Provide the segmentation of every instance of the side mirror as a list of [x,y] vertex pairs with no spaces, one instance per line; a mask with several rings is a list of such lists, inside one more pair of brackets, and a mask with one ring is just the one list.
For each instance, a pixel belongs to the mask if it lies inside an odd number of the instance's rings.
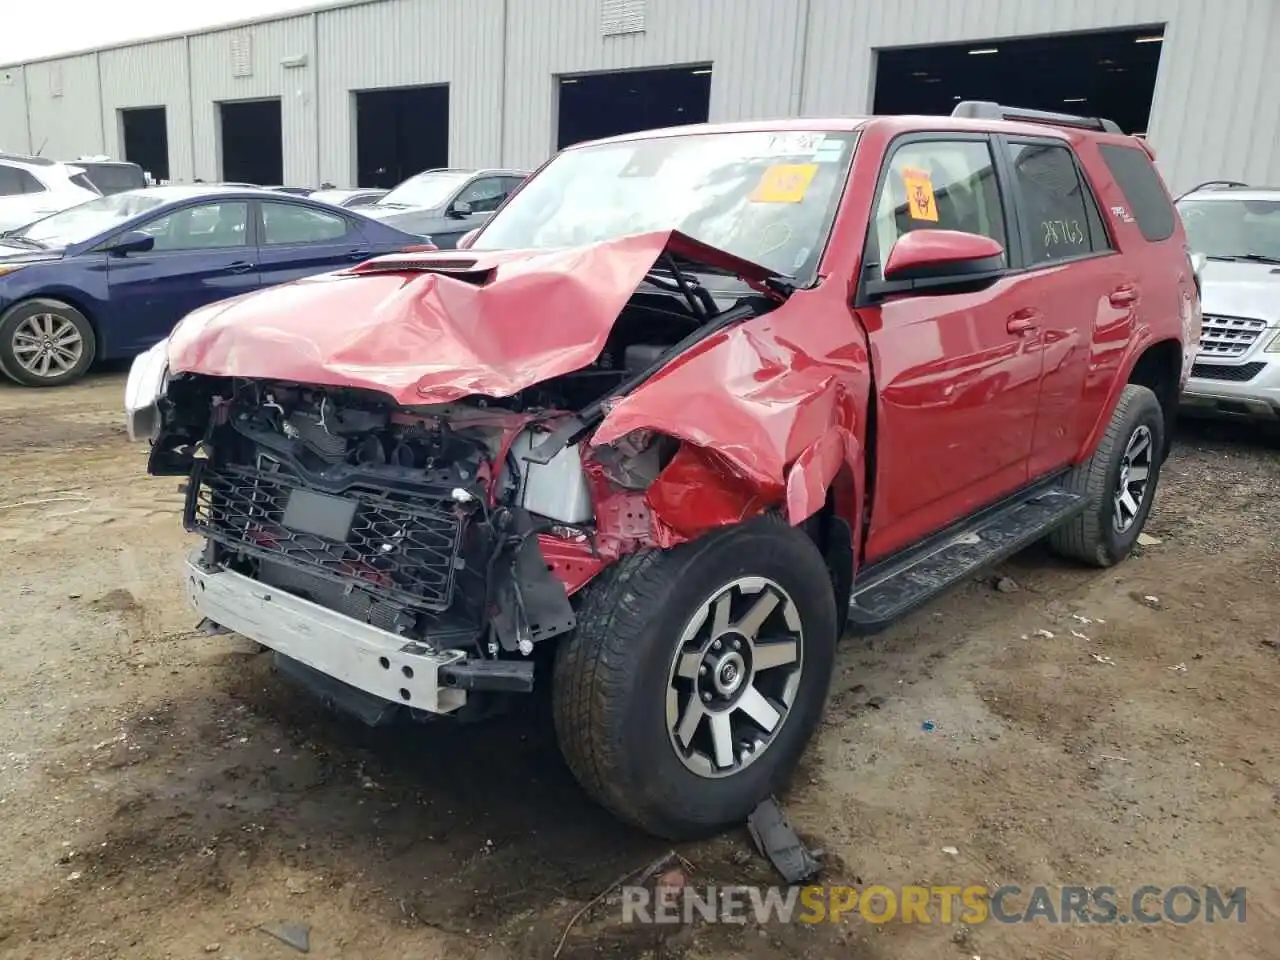
[[155,244],[155,238],[148,234],[137,231],[128,231],[109,241],[105,248],[108,252],[120,256],[125,256],[131,253],[138,253],[147,252],[153,249]]
[[461,219],[472,215],[472,207],[469,202],[462,200],[457,200],[451,206],[449,212],[449,216]]
[[462,235],[456,243],[456,249],[468,249],[476,237],[479,232],[479,228],[475,228]]
[[864,289],[869,297],[879,297],[897,293],[922,292],[944,293],[949,289],[962,290],[979,288],[998,279],[1006,268],[1004,247],[999,243],[985,236],[960,231],[924,229],[903,234],[895,243],[882,269],[884,279],[869,281]]

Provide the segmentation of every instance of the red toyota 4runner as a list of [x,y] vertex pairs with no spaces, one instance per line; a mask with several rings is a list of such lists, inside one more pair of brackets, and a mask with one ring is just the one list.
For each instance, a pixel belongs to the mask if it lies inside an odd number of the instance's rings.
[[187,594],[210,630],[233,630],[275,650],[280,669],[370,723],[404,712],[474,717],[549,682],[561,748],[585,789],[621,818],[664,837],[694,836],[742,819],[789,775],[822,714],[839,636],[882,628],[977,569],[1045,536],[1063,556],[1105,567],[1128,555],[1149,512],[1201,324],[1197,280],[1172,203],[1144,144],[1105,122],[967,102],[953,116],[757,122],[662,130],[576,146],[549,160],[459,251],[403,253],[198,309],[131,370],[126,402],[133,434],[151,437],[150,473],[188,476],[185,526],[205,539],[186,567]]

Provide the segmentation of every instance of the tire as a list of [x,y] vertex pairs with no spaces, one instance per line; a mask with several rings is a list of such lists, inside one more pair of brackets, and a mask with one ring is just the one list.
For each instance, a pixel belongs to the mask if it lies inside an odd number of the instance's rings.
[[[587,793],[618,818],[652,834],[674,840],[703,836],[744,820],[757,804],[785,783],[812,736],[825,705],[834,661],[837,616],[830,578],[821,555],[808,535],[769,515],[715,532],[669,551],[649,551],[625,557],[588,589],[575,632],[557,650],[552,694],[555,729],[566,762]],[[754,750],[717,751],[712,719],[704,707],[729,716],[735,744],[757,739]],[[750,720],[746,705],[762,716],[761,700],[780,717],[771,730]],[[693,736],[686,741],[680,731],[694,701],[700,701]],[[754,644],[751,633],[777,638],[789,634],[797,643]],[[751,631],[748,611],[770,608],[759,630]],[[722,696],[734,679],[729,670],[737,656],[738,693]],[[711,600],[728,589],[730,599],[721,616]],[[733,757],[730,767],[716,770],[716,754]],[[700,610],[707,611],[700,630],[689,632]],[[713,641],[715,628],[726,624],[743,632],[724,631]],[[800,656],[788,663],[784,657],[797,649]]]
[[[1158,483],[1165,441],[1165,420],[1162,408],[1155,394],[1147,387],[1131,384],[1125,387],[1107,428],[1092,457],[1071,472],[1066,485],[1070,491],[1084,496],[1087,502],[1085,511],[1049,536],[1050,547],[1061,556],[1103,568],[1119,563],[1129,555],[1149,515]],[[1127,457],[1131,458],[1135,468],[1145,464],[1148,473],[1139,498],[1135,481],[1130,481],[1131,500],[1137,505],[1130,518],[1128,506],[1119,511],[1116,497]],[[1134,447],[1144,436],[1146,440],[1146,456]],[[1118,512],[1129,523],[1119,530],[1116,520]]]
[[[19,384],[34,387],[64,386],[81,378],[93,363],[96,353],[96,335],[87,317],[75,308],[61,301],[40,298],[21,302],[6,312],[0,320],[0,371]],[[33,345],[32,337],[42,331],[52,334],[52,344],[67,346],[75,336],[74,347],[77,351],[73,358],[66,352],[56,350],[43,354],[50,358],[47,364],[40,358],[31,361],[28,349]]]

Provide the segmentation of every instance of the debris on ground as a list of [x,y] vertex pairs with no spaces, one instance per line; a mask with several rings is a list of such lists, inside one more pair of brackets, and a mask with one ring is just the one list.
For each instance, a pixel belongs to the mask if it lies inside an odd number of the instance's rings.
[[1168,668],[1175,673],[1187,673],[1187,667],[1185,663],[1180,663]]
[[[613,891],[625,884],[643,885],[659,871],[670,865],[673,860],[677,860],[692,872],[692,865],[673,850],[664,854],[647,865],[620,876],[579,909],[568,922],[552,955],[553,960],[559,957],[574,926],[591,908],[605,900]],[[679,870],[673,870],[662,876],[669,877]],[[660,895],[671,896],[670,892],[664,891]],[[681,887],[684,883],[684,877],[681,873]]]
[[941,848],[943,853],[952,856],[958,856],[959,852],[958,848],[954,846],[945,846]]
[[880,709],[887,701],[886,697],[879,695],[874,695],[867,700],[867,706],[871,707],[875,709]]
[[936,728],[936,724],[931,720],[926,720],[922,724],[921,729],[925,732],[933,732]]
[[1137,538],[1137,544],[1141,546],[1155,546],[1164,542],[1159,538],[1144,532],[1139,534]]
[[309,940],[310,928],[308,924],[287,921],[263,924],[258,928],[263,932],[277,939],[302,953],[309,953],[310,945]]
[[1017,592],[1020,588],[1018,584],[1012,579],[1008,577],[1002,576],[995,579],[994,586],[998,592],[1007,593]]
[[1159,609],[1161,604],[1158,596],[1152,595],[1145,595],[1135,592],[1131,592],[1130,597],[1137,602],[1153,609]]
[[748,830],[759,853],[768,859],[789,884],[798,884],[813,876],[822,867],[816,855],[805,846],[786,819],[776,801],[771,797],[760,803],[747,820]]
[[1054,635],[1051,631],[1041,628],[1034,631],[1034,635],[1045,639],[1053,639]]
[[1115,661],[1110,656],[1091,653],[1090,655],[1093,660],[1098,663],[1110,665],[1115,665]]

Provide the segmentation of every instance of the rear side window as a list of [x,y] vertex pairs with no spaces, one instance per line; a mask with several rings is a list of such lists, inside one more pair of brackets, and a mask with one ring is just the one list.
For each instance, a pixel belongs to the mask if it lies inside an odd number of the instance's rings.
[[108,195],[134,189],[140,189],[146,186],[145,175],[139,166],[128,164],[96,164],[82,163],[73,164],[81,167],[91,184],[104,195]]
[[1019,213],[1027,236],[1030,264],[1038,264],[1109,251],[1111,247],[1091,191],[1081,177],[1072,152],[1064,145],[1039,142],[1013,142],[1008,144],[1010,164],[1020,199]]
[[1148,242],[1166,241],[1175,231],[1176,216],[1173,206],[1158,174],[1146,153],[1139,149],[1113,144],[1100,144],[1099,150],[1106,165],[1127,200],[1141,233]]

